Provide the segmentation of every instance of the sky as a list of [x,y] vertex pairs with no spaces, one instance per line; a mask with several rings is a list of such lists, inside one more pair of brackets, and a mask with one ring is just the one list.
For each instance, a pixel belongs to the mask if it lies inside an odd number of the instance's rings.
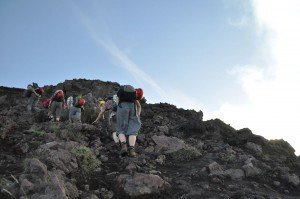
[[0,85],[4,86],[25,88],[30,82],[36,82],[41,85],[56,84],[67,79],[82,78],[116,82],[143,88],[148,102],[152,103],[167,102],[180,108],[202,110],[204,114],[204,120],[219,118],[236,129],[249,128],[254,133],[269,139],[285,139],[295,148],[298,155],[300,154],[300,60],[300,1],[296,0],[190,0],[186,1],[172,0],[159,1],[155,0],[126,0],[90,0],[86,1],[74,0],[54,0],[42,1],[36,0],[16,1],[0,0]]

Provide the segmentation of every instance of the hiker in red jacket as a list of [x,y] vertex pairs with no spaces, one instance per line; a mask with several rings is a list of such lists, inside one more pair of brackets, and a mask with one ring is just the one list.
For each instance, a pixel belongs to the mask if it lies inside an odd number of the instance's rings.
[[[50,111],[48,115],[50,118],[54,118],[55,121],[60,121],[61,114],[62,110],[66,108],[66,104],[63,90],[57,90],[52,96],[50,100],[50,105],[49,103]],[[55,114],[55,118],[54,116]]]

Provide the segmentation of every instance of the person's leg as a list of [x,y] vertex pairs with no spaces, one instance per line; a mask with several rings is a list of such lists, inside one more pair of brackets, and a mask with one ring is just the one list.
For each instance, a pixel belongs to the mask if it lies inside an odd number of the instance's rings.
[[72,123],[72,115],[73,111],[72,108],[74,107],[70,107],[69,112],[69,116],[68,114],[69,118],[69,122]]
[[27,111],[30,113],[34,112],[33,111],[33,107],[36,100],[35,101],[35,97],[33,93],[29,98],[28,100],[27,107]]
[[81,123],[81,109],[79,108],[75,108],[74,117],[74,121],[77,123]]
[[128,139],[129,141],[129,149],[128,147],[129,152],[129,156],[134,157],[138,156],[137,155],[135,151],[136,136],[137,135],[130,135]]
[[124,103],[120,103],[122,104],[118,107],[117,114],[117,133],[119,134],[118,136],[121,143],[121,155],[124,156],[127,154],[127,146],[125,134],[127,131],[128,127],[129,115],[130,110],[126,105],[128,104]]
[[121,145],[121,149],[120,154],[123,156],[127,155],[128,151],[127,147],[126,138],[124,134],[119,134],[119,137],[118,135]]
[[117,133],[115,130],[113,133],[112,131],[112,137],[115,143],[120,143],[120,139],[118,138]]
[[52,102],[50,108],[48,115],[48,116],[51,121],[53,121],[55,110],[55,102]]
[[[122,104],[121,108],[119,105],[117,112],[117,131],[120,137],[122,133],[125,138],[126,131],[127,133],[129,123],[129,119],[130,109],[126,107],[126,103],[122,103],[121,106]],[[121,139],[123,138],[118,137]]]
[[123,134],[119,134],[118,137],[121,143],[126,143],[126,136]]
[[62,108],[62,102],[56,102],[56,108],[57,106],[56,111],[56,121],[58,121],[59,123],[60,119],[62,110],[63,106]]
[[130,135],[128,140],[129,144],[130,147],[134,147],[135,145],[137,136],[135,135]]
[[117,123],[116,116],[111,116],[113,117],[109,118],[109,122],[110,132],[112,132],[112,137],[115,143],[120,143],[120,141],[117,134]]
[[136,113],[136,108],[134,107],[135,105],[133,104],[130,111],[129,126],[128,128],[127,135],[129,135],[129,139],[128,137],[129,143],[129,156],[134,157],[136,157],[137,153],[136,155],[135,149],[136,137],[140,128],[141,128],[141,122],[139,118]]

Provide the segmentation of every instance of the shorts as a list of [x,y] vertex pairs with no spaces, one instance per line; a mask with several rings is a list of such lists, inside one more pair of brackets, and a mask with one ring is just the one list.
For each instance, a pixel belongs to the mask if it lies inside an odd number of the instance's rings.
[[135,103],[129,102],[123,102],[118,105],[117,114],[117,133],[119,134],[123,134],[128,136],[133,135],[137,135],[141,127],[141,123],[140,119],[137,115],[136,107]]

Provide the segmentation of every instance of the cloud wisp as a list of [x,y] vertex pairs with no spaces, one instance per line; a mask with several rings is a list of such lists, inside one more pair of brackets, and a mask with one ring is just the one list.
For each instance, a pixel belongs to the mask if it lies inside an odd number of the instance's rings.
[[296,150],[299,155],[300,151],[300,123],[299,119],[300,105],[300,61],[299,57],[300,53],[300,1],[289,1],[263,1],[253,0],[252,2],[258,37],[267,32],[267,37],[261,47],[260,52],[270,52],[272,60],[267,60],[269,64],[263,67],[253,66],[235,66],[229,73],[235,76],[249,99],[249,104],[237,106],[228,102],[224,103],[213,115],[218,116],[227,121],[232,121],[233,126],[237,128],[249,127],[254,133],[262,135],[269,139],[278,139],[282,138],[288,141]]
[[81,22],[87,30],[88,32],[95,42],[105,49],[112,57],[119,61],[119,63],[121,63],[117,65],[122,67],[130,73],[136,80],[136,81],[140,81],[141,80],[151,86],[160,96],[164,97],[165,93],[165,91],[147,74],[123,52],[122,52],[109,36],[108,31],[107,24],[106,26],[104,22],[102,26],[101,25],[101,30],[96,30],[96,26],[92,23],[91,22],[87,16],[81,11],[79,7],[72,3],[72,5],[76,14],[79,18]]
[[103,22],[100,30],[96,29],[96,27],[89,19],[80,9],[79,7],[72,3],[73,9],[83,25],[87,30],[89,34],[97,44],[98,44],[108,52],[114,59],[118,61],[117,66],[121,67],[128,72],[134,77],[136,82],[147,85],[153,92],[157,93],[159,99],[152,99],[153,101],[158,102],[167,102],[175,105],[181,108],[188,108],[198,110],[203,110],[202,105],[198,102],[199,100],[188,96],[180,90],[173,88],[165,89],[157,82],[144,71],[142,70],[140,66],[127,56],[126,53],[121,50],[111,38],[106,24]]

